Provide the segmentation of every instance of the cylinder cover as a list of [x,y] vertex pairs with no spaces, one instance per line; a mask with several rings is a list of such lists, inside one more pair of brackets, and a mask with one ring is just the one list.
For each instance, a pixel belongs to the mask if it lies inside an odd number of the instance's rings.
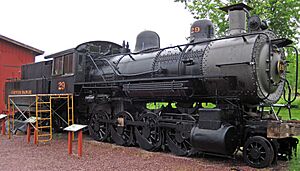
[[191,135],[191,143],[194,148],[200,151],[204,152],[208,152],[221,154],[230,155],[236,150],[237,146],[237,142],[236,129],[234,126],[230,125],[222,125],[219,129],[215,130],[207,129],[202,129],[196,126],[192,128]]

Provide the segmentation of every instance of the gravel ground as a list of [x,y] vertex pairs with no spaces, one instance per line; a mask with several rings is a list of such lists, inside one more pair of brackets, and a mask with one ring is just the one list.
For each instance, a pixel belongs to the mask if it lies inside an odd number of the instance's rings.
[[[126,147],[118,146],[113,144],[97,142],[92,140],[86,135],[84,135],[83,148],[83,156],[80,158],[76,155],[77,151],[77,141],[73,141],[73,155],[68,155],[67,144],[67,139],[65,134],[55,135],[54,139],[49,143],[34,145],[33,143],[27,144],[25,135],[14,135],[10,140],[5,136],[0,135],[0,162],[0,170],[6,171],[47,170],[55,171],[56,170],[72,171],[79,170],[165,170],[176,170],[180,171],[195,170],[257,170],[247,166],[243,163],[241,157],[236,160],[215,157],[195,157],[191,158],[175,156],[171,154],[159,152],[148,152],[135,147]],[[264,169],[265,170],[287,170],[286,166],[286,162],[279,161],[278,165],[275,167]]]

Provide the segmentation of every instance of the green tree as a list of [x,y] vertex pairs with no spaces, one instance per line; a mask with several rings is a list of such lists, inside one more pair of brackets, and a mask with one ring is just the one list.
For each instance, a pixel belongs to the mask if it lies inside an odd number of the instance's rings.
[[[186,8],[191,12],[195,19],[206,18],[210,19],[215,24],[216,34],[217,36],[221,36],[225,34],[228,27],[227,14],[219,9],[221,7],[234,4],[243,2],[243,3],[247,4],[253,8],[250,12],[250,16],[256,15],[260,16],[261,19],[267,21],[269,28],[275,32],[279,37],[284,37],[290,39],[294,42],[294,46],[299,43],[300,28],[299,30],[300,22],[300,0],[174,0],[175,2],[179,2],[184,3]],[[295,83],[294,70],[295,72],[295,58],[291,57],[293,56],[289,49],[289,53],[288,60],[291,62],[287,70],[292,73],[287,75],[288,80],[294,85]]]
[[268,23],[270,28],[282,37],[286,37],[298,43],[297,34],[298,36],[300,32],[299,28],[300,24],[300,0],[226,0],[175,0],[175,2],[180,2],[185,3],[186,7],[196,19],[201,18],[209,18],[216,26],[216,30],[218,35],[222,35],[222,33],[225,33],[228,28],[227,15],[226,13],[219,10],[220,7],[226,6],[232,4],[244,2],[253,8],[250,12],[251,15],[259,15],[261,19],[266,20]]

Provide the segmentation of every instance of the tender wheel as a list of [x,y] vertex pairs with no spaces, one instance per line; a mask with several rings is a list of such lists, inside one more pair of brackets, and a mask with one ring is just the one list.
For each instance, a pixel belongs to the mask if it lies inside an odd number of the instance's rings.
[[244,160],[249,166],[257,168],[261,168],[268,167],[271,163],[273,160],[274,156],[274,152],[273,148],[271,144],[266,138],[259,136],[249,137],[245,144],[243,150],[243,156]]
[[110,119],[109,118],[106,112],[101,110],[92,114],[91,119],[90,117],[89,128],[89,132],[91,136],[94,140],[101,141],[105,141],[108,139],[109,135],[108,123],[104,121],[106,120]]
[[158,116],[156,114],[149,112],[144,114],[143,114],[137,119],[140,121],[144,123],[146,125],[141,126],[137,126],[135,129],[135,133],[137,142],[141,148],[146,150],[153,151],[157,149],[161,146],[162,142],[162,137],[161,130],[158,126],[157,124],[157,120]]
[[114,116],[114,119],[116,122],[117,123],[110,126],[111,134],[112,138],[116,144],[126,146],[132,145],[134,141],[133,129],[135,127],[129,124],[131,123],[129,122],[133,122],[134,120],[131,114],[125,111],[122,111]]

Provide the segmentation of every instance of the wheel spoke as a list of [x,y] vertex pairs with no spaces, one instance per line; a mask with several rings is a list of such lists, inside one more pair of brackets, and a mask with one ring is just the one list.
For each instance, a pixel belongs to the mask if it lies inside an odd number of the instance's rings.
[[260,150],[263,149],[263,146],[259,145],[258,149]]
[[183,149],[188,150],[188,145],[185,140],[182,144],[183,145]]
[[104,135],[106,133],[101,129],[99,130],[102,135]]

